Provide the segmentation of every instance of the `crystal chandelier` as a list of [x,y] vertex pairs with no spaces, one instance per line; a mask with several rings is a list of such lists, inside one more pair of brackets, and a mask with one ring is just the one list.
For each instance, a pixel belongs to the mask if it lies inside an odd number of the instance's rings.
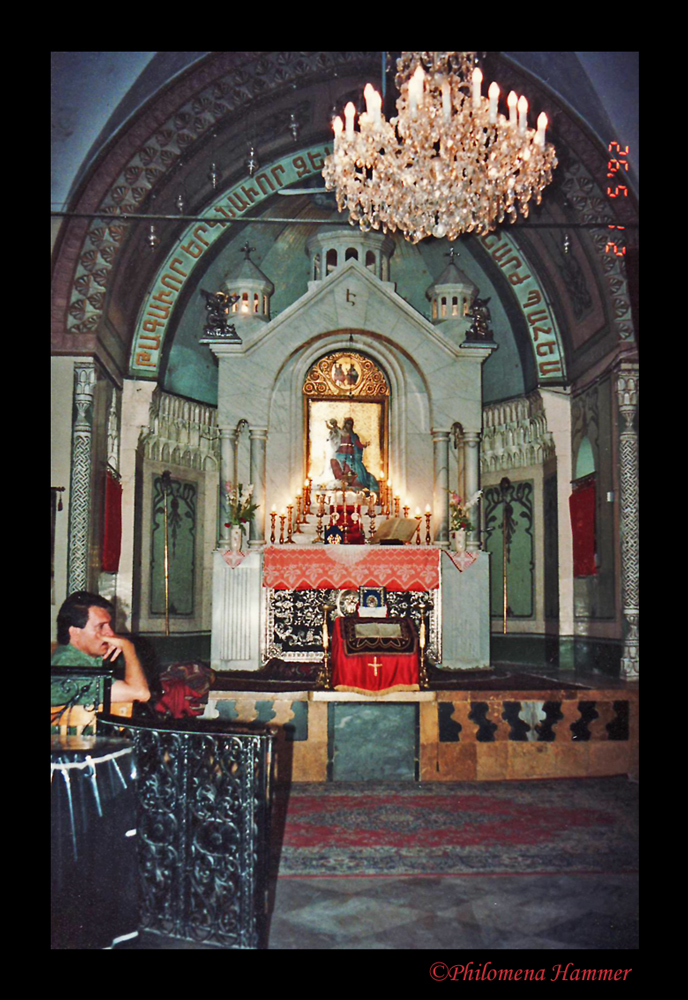
[[477,66],[476,53],[422,53],[403,53],[397,62],[398,114],[388,122],[381,113],[382,99],[369,83],[365,89],[366,111],[358,116],[359,131],[354,128],[355,106],[349,102],[344,111],[345,125],[338,116],[334,121],[334,148],[322,171],[328,190],[335,190],[339,210],[348,209],[351,225],[358,223],[362,230],[400,231],[414,244],[429,236],[453,240],[463,233],[484,233],[492,230],[508,216],[511,223],[517,218],[517,208],[527,217],[531,196],[539,205],[544,187],[550,182],[557,162],[553,146],[545,142],[546,115],[540,114],[536,129],[527,128],[527,99],[512,92],[507,97],[508,117],[498,111],[499,86],[492,82],[487,97],[481,95],[482,72]]

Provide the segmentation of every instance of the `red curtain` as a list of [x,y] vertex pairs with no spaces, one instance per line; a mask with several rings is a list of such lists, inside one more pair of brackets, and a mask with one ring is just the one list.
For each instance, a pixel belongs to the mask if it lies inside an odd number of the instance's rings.
[[573,569],[574,577],[597,575],[597,569],[595,557],[596,543],[595,523],[596,519],[596,486],[594,480],[589,480],[576,487],[569,499],[573,538]]
[[114,573],[118,571],[120,558],[121,544],[122,502],[122,485],[108,470],[105,475],[104,521],[102,555],[102,571]]

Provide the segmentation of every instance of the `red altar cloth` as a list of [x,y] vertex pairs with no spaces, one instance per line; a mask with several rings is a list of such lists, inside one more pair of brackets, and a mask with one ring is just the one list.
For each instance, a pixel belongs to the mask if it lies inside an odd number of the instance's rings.
[[[362,654],[347,655],[341,631],[342,618],[336,618],[334,624],[332,636],[331,657],[332,683],[334,690],[366,694],[385,694],[397,691],[419,691],[419,657],[417,640],[412,653],[398,654],[376,653],[367,652]],[[371,667],[370,663],[375,663],[377,667]]]
[[361,586],[379,586],[391,591],[432,590],[440,586],[440,550],[432,547],[396,546],[359,546],[323,545],[310,548],[292,546],[268,547],[264,554],[263,585],[268,588],[290,590],[357,588]]

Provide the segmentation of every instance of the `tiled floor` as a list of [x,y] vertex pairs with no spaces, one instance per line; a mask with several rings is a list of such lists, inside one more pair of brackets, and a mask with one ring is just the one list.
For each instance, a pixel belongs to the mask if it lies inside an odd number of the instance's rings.
[[[277,879],[267,950],[431,950],[442,953],[520,950],[545,951],[638,949],[638,877],[632,874],[570,874],[564,875],[347,878],[291,877]],[[218,950],[213,947],[148,934],[115,945],[119,949]]]
[[591,875],[477,876],[382,878],[278,878],[268,949],[630,949],[638,947],[638,880],[636,875]]
[[[638,949],[638,874],[568,872],[530,875],[486,875],[345,877],[278,876],[271,886],[271,917],[267,950],[392,950],[401,951],[432,950],[442,953],[523,950],[553,952],[575,950],[612,951]],[[204,949],[203,945],[144,934],[114,946],[123,949]]]

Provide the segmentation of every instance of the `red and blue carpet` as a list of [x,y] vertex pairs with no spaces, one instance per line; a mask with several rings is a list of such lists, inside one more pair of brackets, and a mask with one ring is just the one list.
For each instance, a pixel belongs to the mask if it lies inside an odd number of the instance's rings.
[[298,784],[277,793],[275,804],[279,876],[470,875],[478,874],[625,873],[638,871],[638,785],[620,777],[615,778],[467,783],[344,783]]

